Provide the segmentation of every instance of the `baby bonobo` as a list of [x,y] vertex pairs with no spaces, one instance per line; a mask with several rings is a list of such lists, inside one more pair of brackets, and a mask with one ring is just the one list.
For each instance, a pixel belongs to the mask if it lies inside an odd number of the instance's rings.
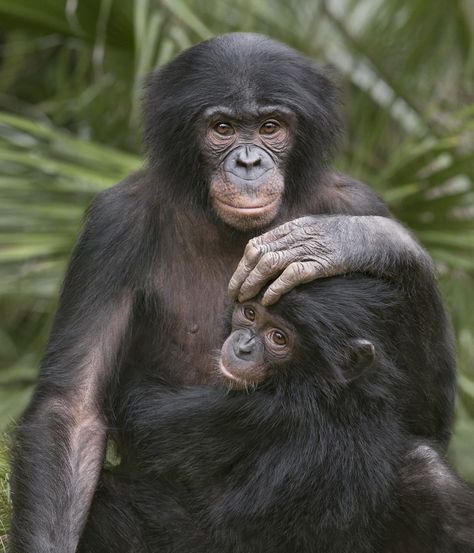
[[173,387],[151,375],[147,382],[131,383],[127,405],[118,415],[121,427],[129,431],[118,436],[119,449],[133,451],[114,472],[105,475],[96,494],[80,551],[90,553],[316,553],[445,553],[474,551],[474,496],[468,485],[459,480],[432,446],[409,433],[417,416],[421,428],[425,422],[413,402],[422,392],[428,353],[419,344],[420,323],[415,307],[395,284],[360,275],[324,279],[297,288],[270,307],[263,307],[258,300],[235,305],[227,324],[227,336],[216,362],[223,386]]

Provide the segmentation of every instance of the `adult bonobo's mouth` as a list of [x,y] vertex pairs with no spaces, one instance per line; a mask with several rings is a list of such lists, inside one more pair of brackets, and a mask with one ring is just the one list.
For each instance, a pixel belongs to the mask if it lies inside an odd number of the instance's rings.
[[[271,153],[261,146],[246,142],[239,144],[239,136],[238,123],[224,122],[225,116],[221,114],[219,123],[211,126],[207,134],[210,152],[215,148],[231,148],[216,169],[210,183],[210,195],[218,218],[233,228],[244,232],[263,228],[271,224],[277,217],[283,197],[284,189],[284,175],[277,156]],[[259,135],[253,139],[260,144],[263,140]],[[286,135],[283,131],[275,132],[275,136]],[[273,125],[277,127],[276,121]],[[237,147],[232,147],[237,143]]]
[[272,211],[279,208],[281,201],[281,197],[279,196],[267,203],[263,203],[262,201],[258,201],[239,202],[239,204],[234,204],[223,201],[215,197],[215,203],[220,209],[241,214],[255,217],[263,215],[267,212]]
[[241,230],[248,230],[260,228],[270,224],[277,216],[281,203],[281,197],[280,195],[265,204],[261,200],[253,201],[243,201],[239,197],[239,202],[235,204],[229,203],[214,196],[214,207],[221,220],[234,228]]

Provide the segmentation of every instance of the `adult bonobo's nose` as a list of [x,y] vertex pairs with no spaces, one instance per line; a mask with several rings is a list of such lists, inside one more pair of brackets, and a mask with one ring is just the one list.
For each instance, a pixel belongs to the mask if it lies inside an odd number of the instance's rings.
[[236,164],[247,169],[251,169],[253,167],[261,164],[261,157],[260,152],[250,145],[247,145],[239,149],[236,159]]
[[254,145],[244,144],[233,150],[227,157],[224,163],[224,170],[229,174],[246,181],[254,181],[258,179],[265,173],[274,166],[274,162],[268,153],[263,149]]

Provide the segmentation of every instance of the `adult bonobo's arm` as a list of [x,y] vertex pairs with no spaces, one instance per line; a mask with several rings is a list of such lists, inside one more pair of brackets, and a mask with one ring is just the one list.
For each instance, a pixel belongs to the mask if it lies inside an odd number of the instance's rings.
[[284,294],[299,284],[322,278],[350,272],[362,272],[396,280],[410,288],[418,282],[432,279],[432,263],[428,255],[407,230],[398,222],[388,217],[374,216],[333,215],[329,216],[307,216],[286,223],[250,241],[229,285],[230,296],[242,302],[255,296],[266,283],[278,276],[266,291],[262,301],[266,305],[273,304]]
[[92,206],[87,224],[76,248],[65,281],[60,305],[33,399],[19,426],[14,454],[12,482],[13,516],[9,551],[13,553],[72,553],[76,551],[78,541],[85,522],[103,460],[106,435],[103,400],[120,352],[131,311],[131,295],[125,285],[126,275],[121,266],[123,243],[120,234],[122,230],[110,217],[110,203],[102,209],[103,196]]

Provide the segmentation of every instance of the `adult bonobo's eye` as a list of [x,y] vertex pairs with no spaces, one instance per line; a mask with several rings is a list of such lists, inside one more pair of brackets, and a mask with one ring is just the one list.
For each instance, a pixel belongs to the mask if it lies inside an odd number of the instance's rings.
[[255,321],[256,315],[255,311],[253,308],[249,307],[245,307],[243,311],[245,318],[250,321]]
[[287,345],[287,338],[285,334],[281,331],[277,329],[273,329],[269,334],[269,336],[271,340],[276,346],[283,347]]
[[276,133],[280,128],[280,126],[278,122],[274,120],[269,120],[265,122],[264,122],[262,126],[260,128],[260,133],[266,135],[271,135]]
[[234,134],[235,132],[234,128],[229,124],[221,121],[218,121],[213,127],[214,131],[222,136],[230,136]]

